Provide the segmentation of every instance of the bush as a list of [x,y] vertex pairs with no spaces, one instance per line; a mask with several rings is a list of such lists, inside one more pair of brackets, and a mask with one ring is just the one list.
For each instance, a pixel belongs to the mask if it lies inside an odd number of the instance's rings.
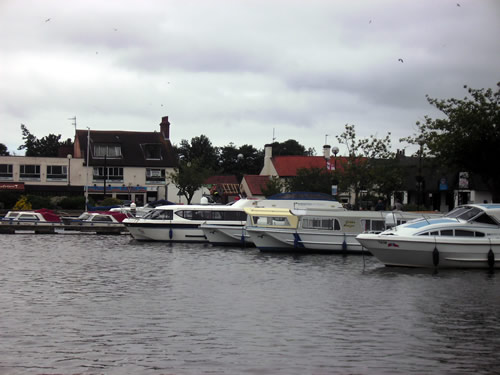
[[77,210],[84,210],[85,208],[85,197],[83,196],[77,196],[75,197],[64,197],[61,201],[60,199],[59,205],[62,209]]
[[117,205],[117,206],[122,204],[122,202],[120,199],[108,197],[101,201],[99,203],[100,206],[112,206]]
[[22,194],[21,192],[13,191],[4,191],[0,192],[0,208],[9,209],[14,207],[16,203],[20,198]]
[[54,204],[52,202],[50,197],[45,197],[33,195],[28,195],[27,198],[30,203],[31,203],[32,207],[34,210],[43,208],[52,209],[56,208]]

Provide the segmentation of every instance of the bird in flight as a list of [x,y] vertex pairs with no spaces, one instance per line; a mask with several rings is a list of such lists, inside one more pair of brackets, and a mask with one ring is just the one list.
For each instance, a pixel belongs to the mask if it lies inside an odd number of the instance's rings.
[[462,6],[458,3],[457,2],[457,7],[458,7]]
[[402,63],[404,62],[402,58],[399,58],[398,61]]
[[52,19],[50,18],[49,18],[44,21],[47,22],[48,22]]

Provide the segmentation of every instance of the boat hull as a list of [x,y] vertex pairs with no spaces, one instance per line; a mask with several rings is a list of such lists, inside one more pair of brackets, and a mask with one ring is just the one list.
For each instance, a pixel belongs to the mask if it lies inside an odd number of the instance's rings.
[[438,238],[430,237],[420,239],[410,238],[399,238],[395,236],[386,236],[366,234],[362,234],[357,237],[358,241],[380,261],[387,266],[395,266],[429,268],[500,268],[500,238],[490,239],[486,238],[479,240],[477,238],[471,241],[464,238],[442,237]]
[[328,233],[316,231],[301,231],[282,229],[274,229],[255,227],[248,227],[247,231],[255,245],[260,251],[269,252],[292,252],[340,254],[358,254],[367,253],[366,251],[356,239],[357,233]]
[[251,241],[250,237],[246,232],[245,226],[206,224],[200,225],[200,227],[208,241],[213,245],[226,246],[254,246],[254,243]]
[[184,242],[203,243],[207,243],[208,241],[198,224],[185,224],[181,225],[169,224],[142,224],[126,223],[125,225],[132,236],[139,241],[151,241],[174,242]]

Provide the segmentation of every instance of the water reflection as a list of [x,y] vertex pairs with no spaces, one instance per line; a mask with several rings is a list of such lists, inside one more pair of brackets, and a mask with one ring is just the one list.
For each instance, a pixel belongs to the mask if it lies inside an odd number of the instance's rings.
[[0,264],[0,333],[0,374],[80,373],[195,374],[209,373],[290,374],[318,373],[371,374],[450,374],[489,373],[500,364],[496,354],[500,348],[500,300],[497,296],[499,283],[497,275],[481,271],[426,270],[383,267],[374,257],[320,255],[264,254],[255,249],[227,248],[184,244],[138,243],[126,236],[36,235],[1,235],[2,260]]

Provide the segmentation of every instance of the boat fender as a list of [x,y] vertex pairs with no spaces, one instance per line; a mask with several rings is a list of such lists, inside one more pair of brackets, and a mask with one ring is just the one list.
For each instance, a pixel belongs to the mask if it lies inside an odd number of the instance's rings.
[[173,237],[173,231],[171,227],[169,230],[169,239],[172,239]]
[[433,262],[434,266],[438,266],[439,262],[439,252],[436,246],[435,249],[434,249],[432,254],[433,260]]
[[347,246],[345,234],[344,233],[344,237],[342,245],[342,250],[344,253],[347,252]]
[[305,246],[301,243],[301,239],[298,233],[294,233],[294,247],[297,248],[302,248]]
[[491,248],[488,253],[487,260],[488,258],[488,264],[490,268],[494,268],[495,262],[495,256]]

